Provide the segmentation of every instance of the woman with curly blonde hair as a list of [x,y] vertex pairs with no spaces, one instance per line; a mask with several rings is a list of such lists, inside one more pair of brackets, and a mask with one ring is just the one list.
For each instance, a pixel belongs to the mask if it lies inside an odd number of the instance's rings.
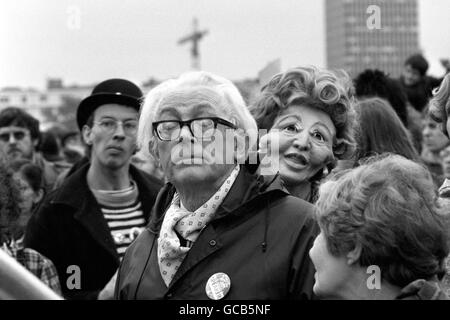
[[267,130],[268,134],[261,136],[260,145],[262,156],[262,167],[268,164],[273,172],[279,171],[286,187],[291,194],[308,201],[314,202],[318,182],[334,167],[338,159],[348,159],[353,153],[355,146],[353,130],[355,116],[354,109],[353,87],[349,76],[343,71],[339,74],[331,71],[310,66],[294,68],[273,77],[268,84],[263,87],[262,92],[257,100],[250,108],[252,114],[255,118],[259,129]]

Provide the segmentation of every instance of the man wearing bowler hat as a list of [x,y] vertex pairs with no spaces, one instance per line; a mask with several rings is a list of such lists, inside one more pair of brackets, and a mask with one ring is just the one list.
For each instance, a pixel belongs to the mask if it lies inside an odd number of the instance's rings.
[[136,133],[142,92],[136,85],[129,81],[121,79],[111,79],[100,83],[93,90],[92,94],[81,102],[77,111],[77,121],[84,141],[89,147],[90,161],[67,178],[62,185],[47,196],[28,224],[25,241],[27,247],[33,248],[53,261],[58,271],[64,297],[72,299],[111,299],[115,281],[115,274],[126,249],[147,223],[149,214],[161,185],[159,181],[130,165],[130,160],[136,149]]

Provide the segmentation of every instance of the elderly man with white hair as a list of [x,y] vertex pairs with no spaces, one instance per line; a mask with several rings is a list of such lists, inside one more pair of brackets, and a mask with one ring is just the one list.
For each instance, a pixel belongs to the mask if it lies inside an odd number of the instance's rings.
[[119,269],[115,294],[117,299],[305,299],[311,298],[314,277],[314,270],[308,252],[319,230],[312,216],[314,206],[289,194],[283,187],[278,176],[259,176],[249,167],[249,156],[256,146],[257,127],[238,90],[230,81],[207,72],[191,72],[164,82],[149,92],[141,109],[138,137],[142,150],[146,150],[159,161],[168,182],[158,195],[148,226],[128,249]]

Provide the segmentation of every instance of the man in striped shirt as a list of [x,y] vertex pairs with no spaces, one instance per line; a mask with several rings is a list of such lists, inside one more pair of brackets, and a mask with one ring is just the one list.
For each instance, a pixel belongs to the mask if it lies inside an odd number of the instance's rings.
[[96,86],[91,95],[81,102],[77,111],[77,121],[84,140],[89,149],[90,161],[68,176],[61,186],[48,195],[33,216],[28,225],[25,241],[26,245],[43,254],[53,261],[58,271],[64,297],[72,299],[108,299],[112,297],[116,271],[127,247],[143,229],[147,223],[151,209],[161,186],[160,181],[131,166],[131,157],[136,151],[136,138],[138,119],[138,114],[142,92],[135,84],[123,79],[109,79]]

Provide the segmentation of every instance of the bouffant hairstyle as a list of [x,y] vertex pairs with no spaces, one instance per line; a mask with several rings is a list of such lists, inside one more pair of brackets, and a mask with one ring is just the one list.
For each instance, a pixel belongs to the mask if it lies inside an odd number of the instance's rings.
[[320,227],[325,237],[329,251],[335,256],[341,256],[360,246],[361,251],[358,263],[362,267],[376,265],[380,267],[383,279],[391,284],[402,287],[418,279],[429,280],[435,276],[441,276],[445,271],[444,260],[449,252],[445,222],[441,209],[437,204],[432,180],[429,171],[423,166],[398,155],[386,155],[370,159],[363,165],[357,168],[341,172],[320,187],[316,213]]
[[433,97],[429,104],[429,114],[432,119],[441,124],[441,128],[444,133],[448,138],[449,134],[447,131],[446,125],[448,116],[447,112],[450,112],[450,72],[444,78],[439,88],[435,89],[433,93]]
[[355,118],[353,104],[354,106],[353,89],[351,80],[345,71],[333,72],[325,69],[321,69],[311,66],[306,67],[297,67],[276,75],[263,87],[260,95],[253,105],[250,106],[250,110],[256,121],[259,129],[271,130],[275,120],[284,110],[293,105],[299,105],[303,104],[320,110],[328,114],[336,128],[336,140],[333,146],[333,153],[336,159],[348,159],[353,153],[355,146],[353,130]]

